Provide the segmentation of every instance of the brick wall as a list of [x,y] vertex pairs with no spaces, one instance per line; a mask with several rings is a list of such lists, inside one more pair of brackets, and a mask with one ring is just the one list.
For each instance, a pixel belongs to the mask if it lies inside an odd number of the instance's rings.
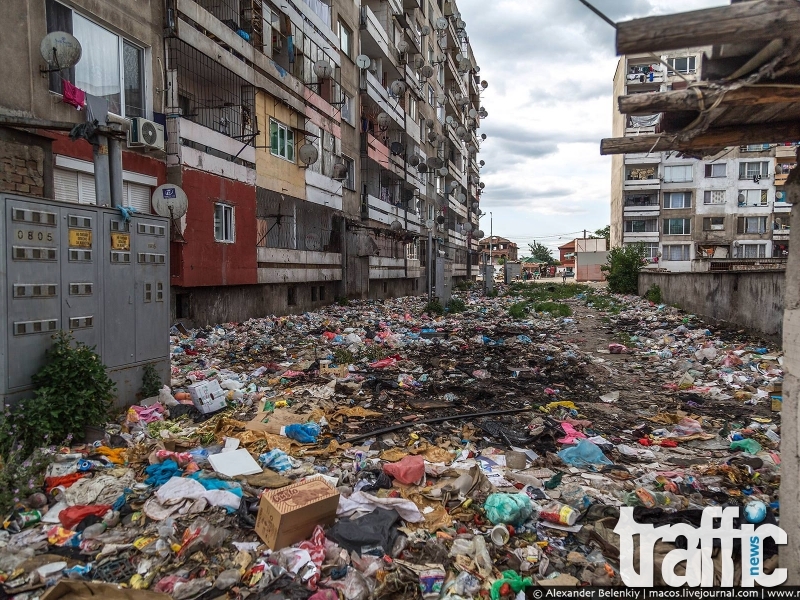
[[43,197],[45,184],[44,175],[44,162],[45,152],[41,147],[0,140],[0,191],[10,192]]

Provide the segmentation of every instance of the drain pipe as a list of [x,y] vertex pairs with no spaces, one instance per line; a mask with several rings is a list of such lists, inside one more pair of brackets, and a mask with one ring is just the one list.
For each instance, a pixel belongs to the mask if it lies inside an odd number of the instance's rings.
[[119,207],[124,205],[123,198],[124,189],[123,184],[122,150],[120,139],[113,137],[108,137],[108,165],[110,189],[110,197],[111,207]]

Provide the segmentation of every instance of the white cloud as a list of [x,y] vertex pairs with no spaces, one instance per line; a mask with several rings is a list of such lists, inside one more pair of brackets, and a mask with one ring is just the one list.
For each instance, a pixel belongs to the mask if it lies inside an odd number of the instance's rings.
[[[488,135],[479,158],[487,162],[481,176],[487,187],[482,200],[482,211],[493,213],[493,234],[504,236],[526,247],[534,238],[554,247],[566,242],[572,233],[604,227],[610,221],[610,159],[599,155],[600,138],[611,136],[612,84],[616,63],[613,29],[576,0],[457,0],[483,78],[490,82],[482,101],[489,114],[479,131]],[[686,11],[727,4],[730,0],[593,0],[596,7],[617,22],[633,18]],[[481,220],[481,229],[489,233],[489,215]]]

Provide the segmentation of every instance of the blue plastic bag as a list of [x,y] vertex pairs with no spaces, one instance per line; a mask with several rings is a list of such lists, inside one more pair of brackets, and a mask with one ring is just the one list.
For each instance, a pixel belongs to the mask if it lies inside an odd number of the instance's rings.
[[291,469],[292,465],[288,455],[280,449],[273,449],[266,453],[259,456],[259,461],[263,466],[280,473]]
[[487,518],[494,524],[510,524],[516,527],[521,525],[530,518],[533,513],[533,506],[529,497],[525,494],[494,493],[488,496],[484,506]]
[[288,425],[284,429],[284,435],[302,444],[315,444],[322,428],[316,423],[310,422],[309,423]]
[[564,463],[570,466],[579,467],[587,467],[595,465],[612,465],[612,461],[605,457],[601,449],[593,443],[585,439],[580,439],[576,445],[564,449],[557,453]]

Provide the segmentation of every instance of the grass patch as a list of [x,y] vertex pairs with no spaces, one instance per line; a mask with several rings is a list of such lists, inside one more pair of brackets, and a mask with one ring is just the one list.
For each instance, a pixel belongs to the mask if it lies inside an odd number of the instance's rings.
[[336,299],[336,303],[340,306],[344,307],[349,306],[350,303],[348,298],[344,297],[340,297]]
[[437,300],[432,300],[427,303],[424,308],[423,311],[429,314],[433,314],[440,315],[444,313],[444,308]]
[[617,303],[613,298],[605,294],[599,294],[592,291],[586,294],[586,302],[587,306],[596,310],[605,311],[615,315],[620,313],[623,307]]
[[519,302],[512,305],[508,308],[508,312],[510,316],[516,319],[523,319],[527,316],[529,308],[529,302]]
[[645,294],[645,298],[651,302],[657,304],[661,304],[662,300],[662,292],[659,286],[655,284],[652,284]]
[[452,298],[447,306],[447,311],[452,314],[460,313],[466,311],[466,303],[462,300],[458,298]]
[[565,304],[552,302],[545,302],[536,305],[535,308],[536,312],[547,313],[551,314],[553,316],[564,317],[568,317],[572,315],[572,310],[570,306]]

